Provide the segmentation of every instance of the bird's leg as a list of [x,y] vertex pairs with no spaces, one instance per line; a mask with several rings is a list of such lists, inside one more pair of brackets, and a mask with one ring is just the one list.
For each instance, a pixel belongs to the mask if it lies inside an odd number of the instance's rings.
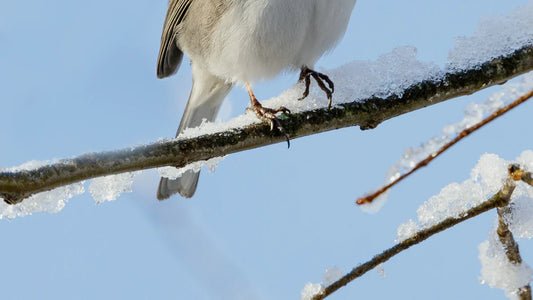
[[305,89],[303,95],[297,100],[302,100],[306,98],[309,94],[310,85],[311,77],[315,79],[320,88],[326,93],[328,100],[328,109],[332,108],[331,107],[332,101],[332,95],[334,91],[334,84],[327,75],[317,72],[306,67],[302,67],[299,79],[299,81],[304,81],[305,85]]
[[250,97],[251,103],[250,101],[250,106],[246,109],[252,111],[256,114],[257,118],[268,123],[272,132],[275,126],[285,137],[289,146],[290,146],[289,138],[279,120],[276,115],[276,114],[280,112],[285,113],[290,113],[290,110],[283,106],[276,109],[267,108],[262,106],[255,96],[253,92],[249,83],[245,81],[245,85]]

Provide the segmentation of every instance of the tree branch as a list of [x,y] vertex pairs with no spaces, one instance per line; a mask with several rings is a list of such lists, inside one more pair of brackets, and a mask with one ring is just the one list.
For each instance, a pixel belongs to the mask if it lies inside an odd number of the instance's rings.
[[322,291],[314,296],[311,300],[319,300],[325,298],[355,279],[361,276],[403,251],[427,239],[433,235],[452,227],[460,223],[497,207],[504,207],[508,205],[515,186],[514,182],[509,178],[502,189],[487,201],[476,206],[463,213],[461,217],[457,218],[452,217],[448,218],[429,228],[419,231],[409,238],[384,251],[365,263],[355,268],[350,272],[335,282],[328,286]]
[[[56,163],[33,170],[0,173],[0,195],[7,203],[14,204],[33,194],[83,180],[106,175],[165,166],[183,166],[189,163],[285,141],[285,137],[275,132],[271,132],[267,124],[256,124],[245,127],[188,139],[175,139],[116,151],[85,154],[75,158],[62,160]],[[470,94],[490,86],[503,83],[510,79],[533,69],[533,45],[528,45],[507,56],[498,58],[483,64],[477,68],[445,74],[439,81],[422,81],[406,89],[400,97],[394,95],[384,99],[375,97],[364,100],[343,103],[329,110],[324,108],[290,115],[281,122],[287,134],[292,138],[296,138],[340,128],[359,125],[362,130],[374,128],[380,123],[393,117],[463,95]]]
[[[456,137],[445,144],[436,151],[430,154],[424,159],[420,161],[410,170],[383,187],[369,195],[361,197],[356,200],[356,204],[362,205],[370,203],[378,197],[387,191],[392,187],[411,175],[412,174],[419,169],[428,165],[432,161],[461,140],[467,137],[472,133],[493,121],[529,99],[533,96],[533,89],[531,91],[509,104],[497,110],[487,117],[479,122],[461,131]],[[531,174],[529,177],[531,183]],[[522,179],[526,182],[527,179]]]

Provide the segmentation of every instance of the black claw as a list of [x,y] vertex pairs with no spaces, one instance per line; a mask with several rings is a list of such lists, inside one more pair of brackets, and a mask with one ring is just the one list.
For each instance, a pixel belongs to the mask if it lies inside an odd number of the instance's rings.
[[302,74],[300,76],[300,80],[304,80],[305,82],[305,89],[303,95],[298,100],[300,101],[304,99],[309,95],[310,89],[310,76],[307,75],[302,78],[303,71]]
[[331,91],[332,94],[334,91],[334,84],[328,76],[322,73],[317,73],[320,78],[328,83],[329,88]]
[[[287,142],[288,146],[289,149],[290,147],[290,142],[289,137],[286,132],[284,128],[281,124],[278,118],[275,119],[270,121],[274,121],[276,123],[276,127],[281,134],[284,135],[285,138]],[[272,132],[272,128],[271,126],[271,130]]]
[[306,67],[301,70],[299,81],[304,80],[305,84],[305,89],[302,97],[297,100],[302,100],[308,96],[309,92],[310,85],[310,81],[311,77],[313,77],[321,89],[325,92],[328,99],[328,109],[332,108],[331,107],[332,101],[332,95],[334,91],[334,84],[332,80],[326,75],[322,73],[317,72]]

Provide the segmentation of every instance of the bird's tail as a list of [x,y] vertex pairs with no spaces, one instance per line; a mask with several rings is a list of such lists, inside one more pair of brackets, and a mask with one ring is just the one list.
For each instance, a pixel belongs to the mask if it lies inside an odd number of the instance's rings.
[[[208,121],[214,121],[222,102],[231,89],[234,84],[228,83],[221,79],[198,67],[193,62],[192,66],[193,84],[189,99],[179,127],[176,136],[177,136],[185,129],[199,126],[205,118]],[[189,198],[194,195],[197,185],[199,176],[199,172],[187,171],[179,178],[175,179],[161,178],[156,197],[160,200],[166,199],[175,193],[179,193],[183,196]]]

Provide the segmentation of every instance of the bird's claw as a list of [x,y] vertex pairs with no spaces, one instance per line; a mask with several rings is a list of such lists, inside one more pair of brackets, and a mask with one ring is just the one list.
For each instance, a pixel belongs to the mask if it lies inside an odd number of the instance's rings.
[[268,123],[270,126],[270,130],[273,131],[276,127],[280,133],[284,135],[288,144],[288,147],[290,147],[290,143],[289,138],[285,130],[280,121],[276,115],[278,113],[282,113],[291,114],[290,110],[283,106],[276,109],[273,109],[264,107],[257,101],[252,101],[251,106],[246,109],[253,112],[254,112],[258,119]]
[[322,73],[317,72],[306,67],[301,70],[299,81],[304,81],[305,87],[304,94],[297,100],[302,100],[306,98],[309,94],[311,79],[311,77],[315,79],[320,88],[325,92],[328,99],[328,109],[332,108],[331,107],[332,101],[332,95],[334,91],[334,84],[328,76]]

